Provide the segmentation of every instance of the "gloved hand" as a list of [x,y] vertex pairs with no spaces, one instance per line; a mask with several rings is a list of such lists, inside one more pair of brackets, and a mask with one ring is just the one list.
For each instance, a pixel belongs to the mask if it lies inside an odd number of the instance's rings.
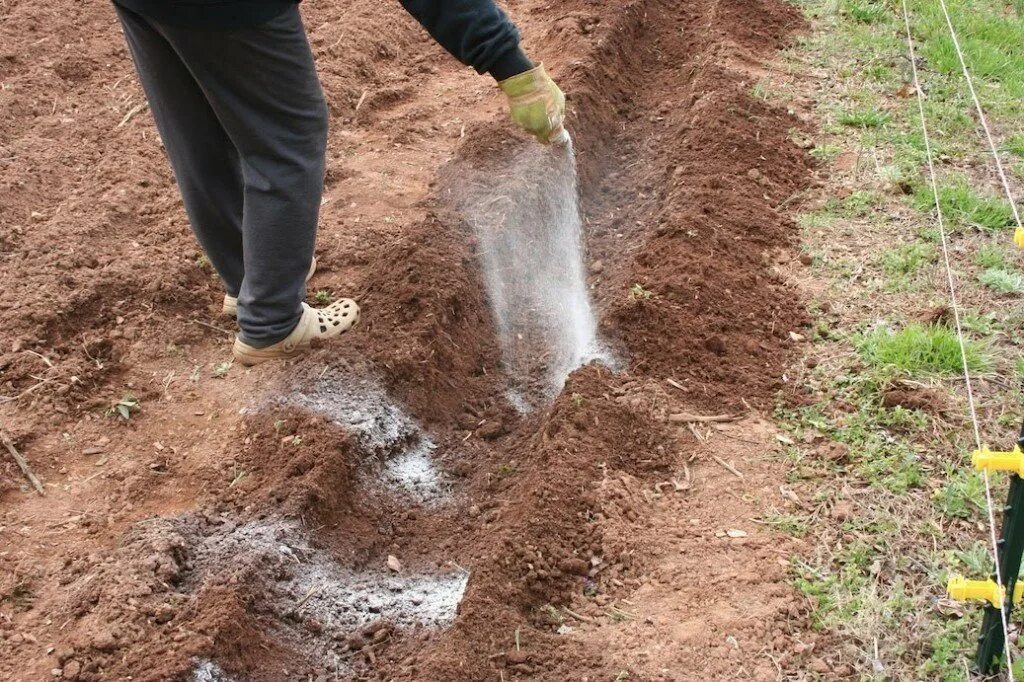
[[542,65],[499,82],[499,86],[509,99],[512,120],[543,143],[552,142],[562,134],[565,112],[565,98],[563,93],[548,75]]

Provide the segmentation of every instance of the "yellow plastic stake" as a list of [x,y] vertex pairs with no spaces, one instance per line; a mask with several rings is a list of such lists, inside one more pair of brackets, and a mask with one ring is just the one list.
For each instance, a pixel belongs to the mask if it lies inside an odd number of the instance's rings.
[[1018,226],[1015,231],[1014,238],[1014,242],[1019,248],[1024,248],[1024,227]]
[[954,576],[948,581],[947,592],[950,598],[959,601],[975,599],[987,601],[995,607],[999,607],[1003,602],[1004,590],[994,580],[969,580],[961,576]]
[[[969,580],[961,576],[952,576],[949,581],[947,587],[948,596],[952,599],[959,601],[975,599],[986,601],[998,608],[1005,593],[1004,589],[999,587],[994,580]],[[1015,585],[1013,600],[1013,604],[1019,604],[1024,596],[1024,580]]]
[[1018,444],[1011,452],[989,450],[988,446],[983,446],[981,450],[976,450],[972,455],[972,465],[979,470],[1012,472],[1024,477],[1024,453]]

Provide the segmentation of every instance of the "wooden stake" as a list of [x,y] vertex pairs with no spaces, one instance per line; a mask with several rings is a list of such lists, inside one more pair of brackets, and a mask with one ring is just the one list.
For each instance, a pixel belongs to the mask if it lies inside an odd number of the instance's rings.
[[29,466],[27,462],[17,450],[12,442],[2,433],[0,433],[0,439],[8,451],[14,459],[23,473],[32,484],[40,496],[45,496],[45,492],[41,483]]

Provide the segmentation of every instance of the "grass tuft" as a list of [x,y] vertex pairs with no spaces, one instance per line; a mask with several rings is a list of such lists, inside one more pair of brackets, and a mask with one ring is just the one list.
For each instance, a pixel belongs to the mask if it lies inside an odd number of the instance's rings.
[[892,275],[909,275],[915,273],[924,266],[934,262],[936,254],[935,248],[929,244],[917,244],[903,245],[887,251],[882,255],[881,264],[886,273]]
[[860,109],[841,113],[838,119],[841,124],[845,126],[865,128],[877,128],[883,126],[891,119],[888,113],[874,109]]
[[975,262],[979,267],[989,269],[989,268],[1008,269],[1008,266],[1004,250],[997,244],[983,244],[978,250],[975,256]]
[[[882,369],[894,369],[905,372],[913,376],[949,376],[963,373],[961,351],[955,333],[946,327],[935,325],[924,325],[914,323],[894,332],[887,329],[879,329],[859,339],[858,349],[862,357],[872,366]],[[973,372],[984,372],[992,366],[992,360],[984,346],[966,338],[964,349],[969,369]]]
[[985,270],[978,276],[979,281],[987,287],[1000,293],[1011,294],[1024,293],[1024,276],[1018,273],[1012,272],[1001,268],[993,267]]
[[859,2],[851,0],[847,0],[844,7],[844,11],[857,22],[868,24],[872,24],[881,21],[888,15],[888,9],[884,4],[873,2]]
[[933,491],[932,500],[941,513],[950,518],[974,519],[980,511],[985,509],[984,481],[981,475],[976,471],[961,467],[948,470],[944,476],[945,484]]
[[1024,158],[1024,134],[1016,134],[1011,136],[1007,139],[1005,144],[1007,151],[1020,158]]
[[[1012,225],[1014,221],[1012,211],[1006,202],[998,197],[981,195],[973,190],[964,176],[958,176],[953,182],[939,188],[939,199],[944,217],[953,225],[959,227],[974,227],[987,231],[997,231]],[[923,184],[918,187],[914,199],[917,209],[924,211],[930,211],[935,209],[934,197],[930,186]]]

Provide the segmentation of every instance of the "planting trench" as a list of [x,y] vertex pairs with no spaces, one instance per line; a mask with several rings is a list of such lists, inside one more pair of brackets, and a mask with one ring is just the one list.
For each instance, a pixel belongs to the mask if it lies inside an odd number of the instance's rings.
[[[481,253],[459,199],[471,178],[494,177],[541,154],[503,123],[502,105],[482,80],[450,63],[396,7],[354,0],[304,8],[333,118],[316,288],[357,295],[366,312],[363,325],[341,345],[321,348],[291,365],[210,373],[227,351],[210,311],[218,292],[195,252],[150,122],[134,111],[139,96],[109,7],[14,2],[5,8],[0,76],[12,85],[3,98],[2,271],[0,361],[3,424],[48,484],[46,500],[22,490],[18,471],[4,468],[0,678],[94,679],[394,679],[398,680],[597,679],[773,679],[800,631],[800,607],[784,583],[785,542],[760,527],[749,540],[720,533],[756,513],[758,496],[772,494],[782,474],[763,454],[771,434],[755,413],[770,408],[802,318],[798,300],[772,267],[791,244],[791,224],[776,208],[808,182],[806,159],[789,138],[797,119],[747,95],[762,61],[799,25],[794,10],[780,2],[638,0],[611,8],[588,3],[509,2],[531,50],[544,59],[570,97],[587,251],[588,286],[599,317],[599,335],[619,366],[593,363],[576,371],[554,398],[538,391],[533,412],[516,410],[506,389],[524,387],[506,374],[479,271]],[[702,434],[669,414],[748,413],[742,424]],[[141,410],[123,424],[102,414],[125,391],[141,399]],[[729,453],[743,481],[712,463],[719,437],[733,438]]]

